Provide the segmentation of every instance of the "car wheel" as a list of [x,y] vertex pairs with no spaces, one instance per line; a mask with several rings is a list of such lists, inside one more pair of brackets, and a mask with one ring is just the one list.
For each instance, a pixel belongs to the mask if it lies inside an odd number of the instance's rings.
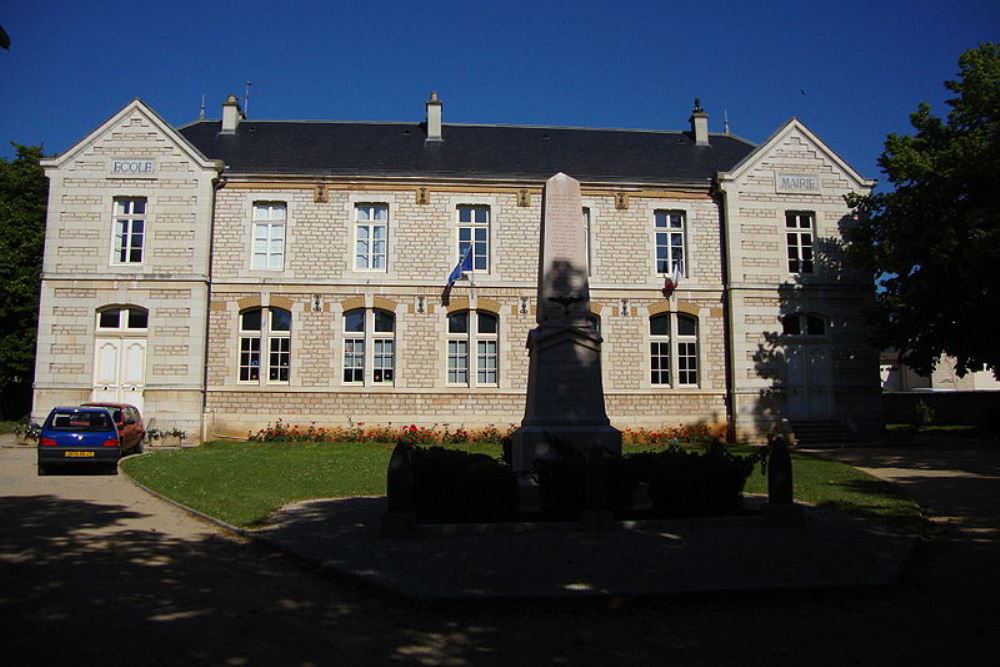
[[113,475],[117,475],[118,473],[118,466],[117,462],[113,463],[108,466],[108,474]]
[[145,447],[144,440],[140,438],[137,443],[133,450],[133,454],[141,454],[145,452]]
[[50,468],[43,464],[37,464],[37,476],[47,476],[50,472]]

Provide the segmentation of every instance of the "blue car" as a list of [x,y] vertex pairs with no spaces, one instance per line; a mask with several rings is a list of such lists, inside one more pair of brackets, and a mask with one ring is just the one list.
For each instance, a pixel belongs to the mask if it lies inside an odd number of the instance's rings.
[[42,427],[37,446],[38,460],[38,473],[42,475],[47,473],[51,467],[78,464],[101,465],[116,473],[118,461],[122,453],[120,434],[108,409],[101,407],[56,407],[49,414]]

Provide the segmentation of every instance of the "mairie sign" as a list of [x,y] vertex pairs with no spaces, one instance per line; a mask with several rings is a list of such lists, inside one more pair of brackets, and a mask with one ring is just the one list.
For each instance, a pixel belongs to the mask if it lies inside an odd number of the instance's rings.
[[109,175],[121,177],[147,177],[156,174],[156,161],[152,159],[109,159],[107,167]]
[[812,174],[776,173],[776,191],[780,193],[796,193],[819,194],[821,193],[818,175]]

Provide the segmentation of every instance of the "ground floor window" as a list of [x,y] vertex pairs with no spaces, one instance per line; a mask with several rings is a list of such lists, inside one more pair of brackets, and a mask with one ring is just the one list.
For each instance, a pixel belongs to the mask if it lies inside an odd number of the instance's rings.
[[[239,344],[239,382],[244,383],[257,383],[282,384],[289,383],[291,355],[291,313],[285,309],[272,308],[256,308],[245,310],[240,313]],[[267,354],[262,356],[262,349],[266,349]]]
[[343,323],[344,346],[343,351],[343,380],[344,384],[373,385],[390,385],[394,383],[395,356],[396,352],[395,339],[395,315],[388,310],[360,308],[344,312]]
[[[447,368],[447,383],[454,385],[477,386],[497,386],[499,378],[499,360],[498,315],[485,311],[470,310],[453,312],[448,315]],[[475,354],[470,356],[470,350],[475,350]]]
[[653,386],[680,387],[698,386],[698,339],[697,318],[681,313],[663,313],[649,317],[650,357],[650,381]]

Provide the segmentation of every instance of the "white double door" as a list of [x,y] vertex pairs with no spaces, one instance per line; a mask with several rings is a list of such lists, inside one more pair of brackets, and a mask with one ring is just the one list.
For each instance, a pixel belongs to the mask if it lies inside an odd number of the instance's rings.
[[832,389],[831,356],[829,346],[823,344],[813,345],[790,345],[787,349],[787,395],[789,419],[796,420],[822,420],[832,416],[834,404]]
[[92,401],[127,403],[136,407],[142,412],[146,358],[146,338],[137,338],[108,337],[95,339],[95,373]]

